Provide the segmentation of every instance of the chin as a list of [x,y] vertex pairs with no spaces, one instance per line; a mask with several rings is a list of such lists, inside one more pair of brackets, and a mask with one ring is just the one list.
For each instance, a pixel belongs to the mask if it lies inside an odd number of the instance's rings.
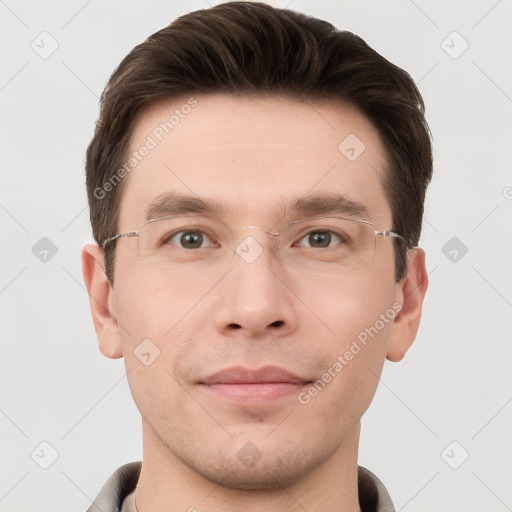
[[307,458],[304,453],[300,454],[288,452],[281,456],[265,454],[253,467],[247,467],[237,459],[226,460],[225,453],[217,463],[211,461],[206,467],[199,464],[192,466],[195,471],[214,484],[237,490],[269,490],[282,488],[296,483],[321,464],[322,460],[315,458]]
[[270,490],[283,488],[297,482],[302,476],[298,477],[296,470],[292,474],[288,472],[278,471],[267,471],[263,469],[258,471],[234,469],[225,473],[205,473],[201,475],[214,484],[227,488],[238,490]]

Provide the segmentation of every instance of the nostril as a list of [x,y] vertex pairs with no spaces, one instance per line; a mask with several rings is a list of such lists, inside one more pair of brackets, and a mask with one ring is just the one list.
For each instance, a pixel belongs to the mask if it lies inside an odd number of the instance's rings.
[[279,320],[280,321],[276,321],[270,324],[271,327],[281,327],[284,323],[283,321]]
[[237,330],[235,329],[240,329],[241,327],[241,325],[233,323],[229,325],[229,328],[233,329]]

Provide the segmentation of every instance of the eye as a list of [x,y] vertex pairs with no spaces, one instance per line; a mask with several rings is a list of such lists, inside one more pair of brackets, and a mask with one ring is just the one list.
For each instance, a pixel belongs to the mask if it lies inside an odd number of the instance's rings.
[[196,249],[206,247],[210,247],[214,245],[211,239],[204,233],[200,231],[196,230],[188,230],[186,231],[181,231],[172,235],[168,237],[167,243],[173,244],[185,249]]
[[316,230],[309,233],[301,239],[299,241],[296,245],[301,246],[316,248],[326,248],[331,247],[342,242],[342,238],[334,232],[327,230]]

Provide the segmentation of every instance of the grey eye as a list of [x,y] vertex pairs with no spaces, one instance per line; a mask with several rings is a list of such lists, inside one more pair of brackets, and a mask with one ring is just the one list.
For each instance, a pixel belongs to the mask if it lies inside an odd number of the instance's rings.
[[182,231],[177,233],[169,239],[169,243],[176,245],[185,249],[196,249],[212,245],[212,243],[208,236],[200,231]]
[[297,245],[315,248],[326,248],[341,242],[343,240],[339,236],[331,231],[325,230],[317,230],[309,233],[299,241]]

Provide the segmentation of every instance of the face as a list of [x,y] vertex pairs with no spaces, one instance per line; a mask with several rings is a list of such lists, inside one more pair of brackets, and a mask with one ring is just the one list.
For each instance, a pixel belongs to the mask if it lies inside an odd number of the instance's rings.
[[[386,162],[383,147],[374,126],[351,105],[325,102],[301,103],[278,98],[254,99],[212,95],[195,97],[196,104],[190,109],[181,108],[187,100],[153,108],[138,122],[131,141],[130,154],[143,146],[152,147],[129,174],[120,207],[119,233],[137,230],[149,217],[184,216],[189,232],[174,234],[166,243],[166,258],[143,255],[137,236],[116,241],[115,280],[108,300],[120,326],[117,334],[133,396],[143,418],[145,441],[212,481],[238,488],[271,488],[298,480],[338,454],[358,429],[359,421],[373,397],[400,306],[399,286],[394,280],[393,240],[375,236],[375,253],[370,265],[357,272],[328,261],[318,251],[329,251],[341,241],[330,233],[327,248],[321,245],[330,224],[321,220],[322,232],[293,231],[298,240],[273,235],[282,225],[305,218],[330,215],[369,220],[377,230],[391,229],[392,213],[381,182]],[[179,120],[167,134],[162,126],[180,108]],[[218,205],[214,211],[197,208],[197,199]],[[329,203],[330,212],[317,205]]]

